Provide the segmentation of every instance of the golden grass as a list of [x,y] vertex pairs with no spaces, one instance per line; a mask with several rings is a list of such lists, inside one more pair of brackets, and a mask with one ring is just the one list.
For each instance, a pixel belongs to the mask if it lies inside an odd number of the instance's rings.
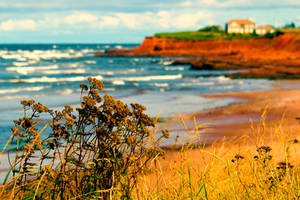
[[300,199],[300,171],[299,162],[300,148],[299,133],[291,132],[284,124],[285,120],[271,124],[265,124],[265,111],[262,116],[262,123],[256,127],[252,127],[252,136],[243,136],[229,140],[216,143],[208,147],[199,146],[199,149],[192,149],[188,146],[183,147],[179,152],[173,151],[167,152],[165,159],[160,159],[153,163],[152,171],[140,177],[139,183],[136,189],[136,199]]
[[[114,175],[123,170],[122,166],[116,170],[112,170],[112,175],[106,176],[89,165],[95,165],[95,158],[93,163],[89,157],[96,154],[93,153],[77,165],[76,162],[68,163],[67,153],[56,155],[60,162],[57,167],[53,167],[49,164],[41,164],[43,171],[26,172],[22,166],[17,174],[0,187],[0,199],[121,199],[227,199],[300,199],[300,164],[299,160],[300,150],[299,132],[291,131],[287,125],[289,121],[283,117],[279,122],[266,122],[267,106],[261,116],[261,123],[257,125],[253,124],[248,128],[252,130],[251,135],[242,135],[238,137],[216,142],[207,146],[202,139],[202,135],[206,129],[204,125],[198,125],[194,118],[195,128],[189,131],[186,126],[186,135],[182,141],[189,141],[189,143],[184,142],[179,150],[168,150],[164,155],[159,157],[160,153],[155,153],[153,157],[148,155],[151,151],[146,151],[144,156],[139,154],[140,150],[132,150],[127,158],[128,167],[126,173],[122,173],[118,176]],[[156,143],[155,138],[159,135],[154,128],[143,140],[140,148]],[[26,179],[17,184],[17,179],[27,173],[35,173],[37,178]],[[101,186],[105,181],[114,182],[108,187],[91,188],[97,180]],[[36,133],[30,144],[34,146],[45,128]],[[28,157],[29,150],[25,149],[25,153],[20,162],[23,163]],[[106,166],[117,161],[104,157],[98,160],[108,160]],[[169,132],[165,130],[162,133],[165,139],[169,136]],[[126,197],[123,188],[130,188]],[[23,120],[19,123],[19,128],[25,123],[30,124]],[[80,190],[80,188],[89,188],[90,190]],[[128,161],[129,157],[135,162]],[[130,183],[132,187],[125,186]],[[14,129],[16,135],[18,129]],[[80,149],[73,152],[78,153]],[[131,142],[126,138],[127,143]],[[130,179],[134,174],[135,178]],[[108,131],[108,135],[113,134]],[[77,179],[82,180],[77,183]]]

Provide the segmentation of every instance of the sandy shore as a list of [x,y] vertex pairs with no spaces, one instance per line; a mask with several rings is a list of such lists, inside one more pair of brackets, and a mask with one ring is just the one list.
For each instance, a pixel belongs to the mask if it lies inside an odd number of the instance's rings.
[[[184,121],[188,129],[191,130],[195,127],[194,119],[196,119],[197,125],[206,124],[210,128],[202,133],[203,138],[207,143],[224,138],[224,137],[229,138],[235,136],[240,136],[246,134],[251,134],[251,122],[257,128],[261,123],[261,118],[262,114],[266,109],[266,123],[272,127],[272,124],[280,122],[292,132],[294,132],[300,128],[300,121],[295,118],[300,117],[300,81],[277,81],[273,83],[275,89],[267,91],[234,92],[228,93],[206,95],[206,97],[213,98],[235,98],[239,100],[238,102],[224,107],[192,113],[188,115],[180,116]],[[183,124],[179,117],[175,117],[174,119],[166,123],[161,124],[159,128],[166,128],[171,131],[171,142],[178,135],[181,135],[186,132]],[[168,144],[172,144],[169,140]]]

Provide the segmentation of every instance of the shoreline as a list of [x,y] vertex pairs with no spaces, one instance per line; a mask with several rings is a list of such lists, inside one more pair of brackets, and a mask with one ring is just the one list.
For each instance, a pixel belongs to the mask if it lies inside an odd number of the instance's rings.
[[[261,117],[264,111],[266,111],[265,124],[272,125],[279,123],[285,119],[285,123],[284,126],[291,130],[296,130],[300,128],[300,123],[296,119],[300,114],[300,80],[295,81],[286,81],[274,82],[274,89],[263,91],[230,92],[229,93],[207,94],[203,96],[210,98],[230,98],[239,99],[240,101],[222,107],[198,111],[184,115],[178,116],[165,123],[160,123],[160,129],[170,129],[171,136],[171,140],[176,138],[176,134],[181,134],[186,131],[180,118],[183,119],[189,131],[195,127],[194,118],[196,121],[198,126],[206,124],[208,129],[201,133],[202,141],[207,144],[213,143],[224,139],[228,139],[245,135],[252,135],[251,124],[256,127],[261,126]],[[174,144],[169,143],[165,145],[167,149],[171,149],[175,147]],[[204,126],[201,130],[205,130]]]
[[257,78],[280,79],[300,79],[300,73],[299,65],[300,61],[300,34],[294,33],[285,33],[275,37],[267,38],[233,39],[198,40],[200,41],[178,39],[170,37],[146,37],[142,43],[138,47],[130,49],[109,49],[104,52],[96,52],[94,57],[167,57],[173,59],[173,65],[189,65],[192,70],[240,70],[233,74],[225,74],[231,78]]

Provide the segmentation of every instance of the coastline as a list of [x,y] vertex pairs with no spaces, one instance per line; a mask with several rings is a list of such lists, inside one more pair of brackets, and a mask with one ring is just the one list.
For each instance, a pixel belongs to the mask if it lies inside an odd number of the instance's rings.
[[104,52],[96,52],[94,57],[170,57],[173,61],[173,65],[189,65],[192,70],[240,70],[233,74],[229,73],[226,75],[231,78],[256,78],[279,79],[300,79],[300,73],[299,65],[300,61],[300,34],[294,33],[284,33],[284,34],[269,38],[230,39],[198,40],[187,40],[175,38],[161,37],[146,37],[142,43],[138,47],[130,49],[109,49]]
[[[265,123],[271,125],[280,123],[291,131],[300,129],[300,125],[296,118],[300,116],[300,80],[285,81],[279,81],[274,83],[274,90],[258,91],[235,92],[212,94],[208,94],[204,97],[211,98],[232,98],[240,100],[227,106],[226,106],[194,112],[186,115],[182,115],[160,125],[160,129],[170,129],[171,135],[171,140],[176,138],[176,134],[181,134],[186,132],[182,120],[182,118],[189,131],[195,127],[194,118],[196,121],[197,125],[203,125],[209,129],[201,133],[202,141],[207,144],[230,138],[253,134],[250,126],[258,127],[261,125],[263,112],[266,111]],[[173,144],[170,143],[166,144],[167,148],[172,148]],[[268,130],[269,135],[272,130]]]

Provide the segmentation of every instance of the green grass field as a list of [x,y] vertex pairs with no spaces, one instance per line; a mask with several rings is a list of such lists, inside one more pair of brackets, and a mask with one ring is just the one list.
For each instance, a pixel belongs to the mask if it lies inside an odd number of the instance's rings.
[[280,29],[281,32],[286,33],[300,33],[300,28],[287,28],[283,29]]
[[188,40],[203,40],[226,39],[240,39],[257,38],[261,38],[265,36],[260,36],[253,34],[226,34],[225,31],[220,31],[216,32],[210,31],[212,32],[208,32],[188,31],[184,31],[182,32],[172,32],[158,33],[153,36],[158,37],[166,37],[179,39]]

